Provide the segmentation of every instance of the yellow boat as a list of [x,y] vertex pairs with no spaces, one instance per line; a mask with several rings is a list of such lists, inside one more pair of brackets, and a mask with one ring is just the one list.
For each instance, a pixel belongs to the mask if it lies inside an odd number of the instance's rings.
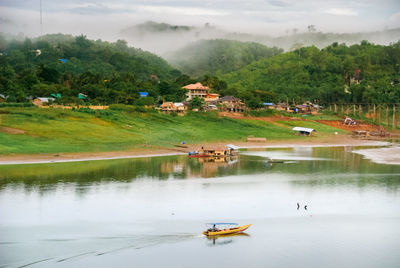
[[243,225],[244,226],[239,226],[228,228],[223,228],[225,229],[215,227],[217,226],[236,225],[238,224],[232,223],[211,223],[213,226],[213,228],[210,228],[202,233],[205,234],[203,235],[210,236],[225,235],[243,232],[251,226],[251,224]]

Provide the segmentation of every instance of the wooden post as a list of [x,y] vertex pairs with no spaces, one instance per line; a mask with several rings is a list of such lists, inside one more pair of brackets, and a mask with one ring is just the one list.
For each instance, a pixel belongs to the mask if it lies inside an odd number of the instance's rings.
[[356,113],[356,107],[354,103],[353,105],[353,115],[357,114]]
[[337,104],[335,102],[334,107],[334,112],[337,113]]
[[374,122],[376,122],[376,106],[374,103],[373,110],[373,114]]
[[396,115],[396,107],[394,103],[393,108],[393,116],[392,129],[396,129],[397,125],[396,122],[396,118],[395,113]]
[[344,107],[342,103],[341,108],[341,112],[343,115],[344,109]]
[[387,127],[389,127],[389,106],[387,103],[386,112],[386,119]]
[[332,105],[330,103],[329,107],[329,111],[332,112]]
[[378,122],[380,125],[381,121],[381,112],[382,110],[380,104],[378,107]]
[[362,106],[363,105],[359,104],[359,116],[362,117]]

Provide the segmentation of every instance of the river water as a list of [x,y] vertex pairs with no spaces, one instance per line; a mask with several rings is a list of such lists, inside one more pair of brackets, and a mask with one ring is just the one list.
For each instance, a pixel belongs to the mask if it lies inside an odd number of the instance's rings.
[[[373,163],[352,152],[353,147],[319,148],[296,148],[251,150],[243,151],[238,157],[229,159],[189,159],[185,156],[174,156],[116,160],[48,164],[0,166],[0,267],[254,267],[400,267],[400,166]],[[244,234],[210,239],[201,234],[207,222],[236,222],[240,224],[253,224]]]

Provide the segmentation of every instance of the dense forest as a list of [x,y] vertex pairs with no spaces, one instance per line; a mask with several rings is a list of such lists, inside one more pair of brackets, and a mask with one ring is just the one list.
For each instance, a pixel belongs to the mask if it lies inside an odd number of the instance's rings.
[[42,97],[60,93],[62,97],[56,101],[63,103],[79,102],[78,95],[80,93],[87,95],[90,102],[96,104],[122,103],[133,104],[137,101],[142,102],[139,98],[139,92],[144,91],[148,92],[150,97],[145,100],[152,103],[161,96],[165,99],[179,101],[184,98],[184,91],[181,86],[191,81],[179,71],[171,67],[165,60],[151,53],[129,47],[125,41],[119,40],[114,43],[105,42],[100,40],[94,41],[89,40],[84,36],[73,37],[68,35],[46,35],[39,39],[9,40],[0,35],[0,94],[7,96],[8,102],[24,102],[29,97]]
[[[114,43],[88,40],[84,35],[76,37],[58,34],[45,36],[39,39],[10,39],[0,36],[0,94],[6,97],[7,102],[27,102],[30,98],[55,95],[60,97],[56,101],[60,103],[76,103],[109,104],[116,103],[140,105],[155,104],[165,101],[179,102],[185,100],[185,91],[181,86],[199,81],[208,86],[221,96],[230,95],[241,98],[251,108],[262,107],[263,102],[293,101],[297,103],[311,101],[322,104],[351,102],[356,103],[400,103],[400,42],[387,46],[375,45],[363,40],[360,44],[350,46],[334,43],[323,49],[313,47],[302,47],[290,52],[284,53],[275,48],[268,48],[258,44],[219,40],[204,41],[193,44],[181,55],[190,65],[181,65],[182,71],[175,69],[163,59],[151,53],[129,47],[125,41],[120,40]],[[149,98],[140,98],[139,91],[149,92]],[[196,74],[196,80],[181,72]],[[86,99],[77,98],[79,93],[86,95]]]
[[217,39],[215,40],[201,40],[180,49],[166,57],[169,62],[189,75],[196,77],[202,76],[206,73],[216,75],[228,73],[240,69],[253,62],[261,59],[275,56],[284,51],[276,47],[270,48],[257,43],[243,42],[228,40]]
[[[257,91],[270,92],[268,101],[293,101],[299,102],[309,100],[321,103],[349,102],[358,103],[400,103],[400,42],[387,46],[375,45],[363,40],[360,44],[351,46],[335,43],[321,50],[315,47],[306,47],[255,62],[235,72],[220,76],[220,79],[225,80],[231,88],[235,88],[240,92]],[[260,101],[267,101],[267,99],[260,99]]]

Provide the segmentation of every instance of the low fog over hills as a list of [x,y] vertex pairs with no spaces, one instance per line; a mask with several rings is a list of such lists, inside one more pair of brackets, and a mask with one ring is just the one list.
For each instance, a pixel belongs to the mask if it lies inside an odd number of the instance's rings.
[[314,45],[319,48],[325,47],[335,42],[342,43],[349,45],[359,43],[363,40],[367,40],[372,43],[386,45],[400,40],[400,28],[388,29],[381,31],[349,33],[328,33],[320,32],[315,25],[310,25],[305,29],[301,30],[297,29],[292,29],[282,36],[274,37],[267,35],[227,31],[206,23],[202,26],[178,25],[148,21],[144,23],[135,25],[122,30],[121,37],[126,40],[132,45],[163,56],[184,47],[189,44],[199,40],[218,39],[236,40],[246,42],[256,42],[271,47],[278,47],[288,51],[298,47]]
[[276,48],[277,47],[270,48],[261,44],[252,42],[243,42],[231,40],[217,39],[211,40],[200,40],[192,43],[165,56],[168,62],[172,64],[189,75],[194,77],[198,77],[204,74],[209,74],[214,75],[228,73],[239,69],[253,62],[258,60],[275,56],[282,52],[282,49]]

